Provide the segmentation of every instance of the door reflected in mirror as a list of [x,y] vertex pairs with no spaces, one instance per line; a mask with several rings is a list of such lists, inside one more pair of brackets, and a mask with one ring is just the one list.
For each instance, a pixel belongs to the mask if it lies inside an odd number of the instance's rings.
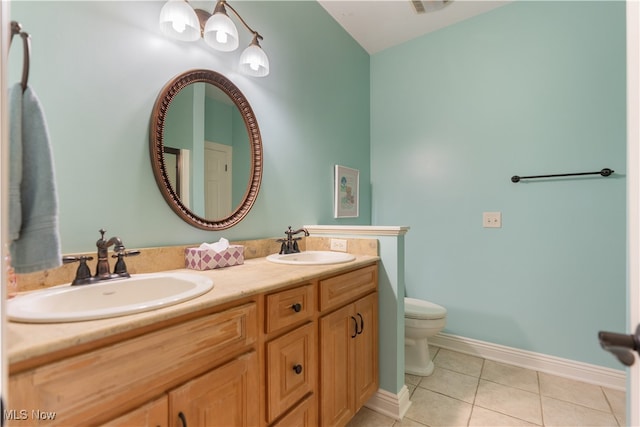
[[236,86],[217,72],[205,70],[194,70],[178,76],[168,83],[158,97],[152,118],[150,144],[154,173],[161,192],[174,211],[186,221],[195,226],[206,229],[220,229],[232,226],[244,217],[255,201],[261,180],[262,148],[258,126],[250,106]]

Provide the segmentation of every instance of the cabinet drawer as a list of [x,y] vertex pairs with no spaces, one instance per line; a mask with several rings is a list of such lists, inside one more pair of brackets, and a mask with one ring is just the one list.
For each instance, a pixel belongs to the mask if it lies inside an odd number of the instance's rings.
[[313,316],[314,308],[314,301],[313,284],[308,284],[292,289],[283,291],[266,296],[266,319],[265,332],[270,333],[291,325],[308,320]]
[[315,390],[317,373],[316,358],[316,337],[314,323],[309,323],[266,344],[267,370],[266,374],[267,384],[267,414],[268,422],[272,422],[307,394]]
[[328,310],[339,307],[347,303],[352,301],[360,296],[377,289],[377,264],[334,277],[320,281],[320,296],[319,307],[320,311]]
[[273,424],[272,427],[317,427],[318,425],[317,411],[316,398],[314,394],[306,398],[279,421]]
[[206,369],[231,357],[257,340],[257,307],[254,302],[189,321],[103,348],[11,376],[9,382],[9,408],[30,408],[56,412],[55,422],[46,421],[47,425],[86,425],[99,423],[112,419],[112,408],[117,407],[123,411],[135,408],[170,388],[201,373]]

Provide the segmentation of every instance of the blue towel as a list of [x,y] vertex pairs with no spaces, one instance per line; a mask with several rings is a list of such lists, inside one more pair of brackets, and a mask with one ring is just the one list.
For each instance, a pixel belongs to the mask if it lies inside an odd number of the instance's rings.
[[9,101],[10,135],[9,196],[9,235],[12,263],[16,273],[29,273],[54,268],[61,265],[61,255],[58,225],[58,208],[53,159],[45,117],[40,102],[31,88],[27,87],[24,93],[19,83],[10,88]]

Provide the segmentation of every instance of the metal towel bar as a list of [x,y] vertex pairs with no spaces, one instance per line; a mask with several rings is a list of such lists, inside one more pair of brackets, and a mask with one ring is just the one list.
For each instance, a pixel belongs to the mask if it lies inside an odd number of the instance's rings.
[[514,183],[516,183],[523,179],[551,178],[556,177],[563,177],[585,175],[600,175],[604,177],[608,177],[614,173],[613,169],[605,168],[600,171],[592,172],[573,173],[559,174],[542,175],[530,176],[518,176],[516,175],[512,176],[511,181]]

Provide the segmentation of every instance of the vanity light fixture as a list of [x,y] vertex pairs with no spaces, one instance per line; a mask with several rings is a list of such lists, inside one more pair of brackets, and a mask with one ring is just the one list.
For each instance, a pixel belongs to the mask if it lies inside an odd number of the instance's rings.
[[249,26],[232,6],[228,4],[226,0],[218,0],[212,14],[202,9],[195,9],[190,6],[187,0],[168,0],[161,10],[159,22],[163,34],[181,41],[197,41],[201,36],[209,46],[220,51],[227,52],[235,50],[239,44],[238,32],[236,26],[227,14],[226,7],[231,10],[249,32],[253,33],[253,38],[250,44],[243,52],[240,57],[240,71],[247,75],[257,77],[263,77],[269,74],[269,59],[258,43],[264,38]]

